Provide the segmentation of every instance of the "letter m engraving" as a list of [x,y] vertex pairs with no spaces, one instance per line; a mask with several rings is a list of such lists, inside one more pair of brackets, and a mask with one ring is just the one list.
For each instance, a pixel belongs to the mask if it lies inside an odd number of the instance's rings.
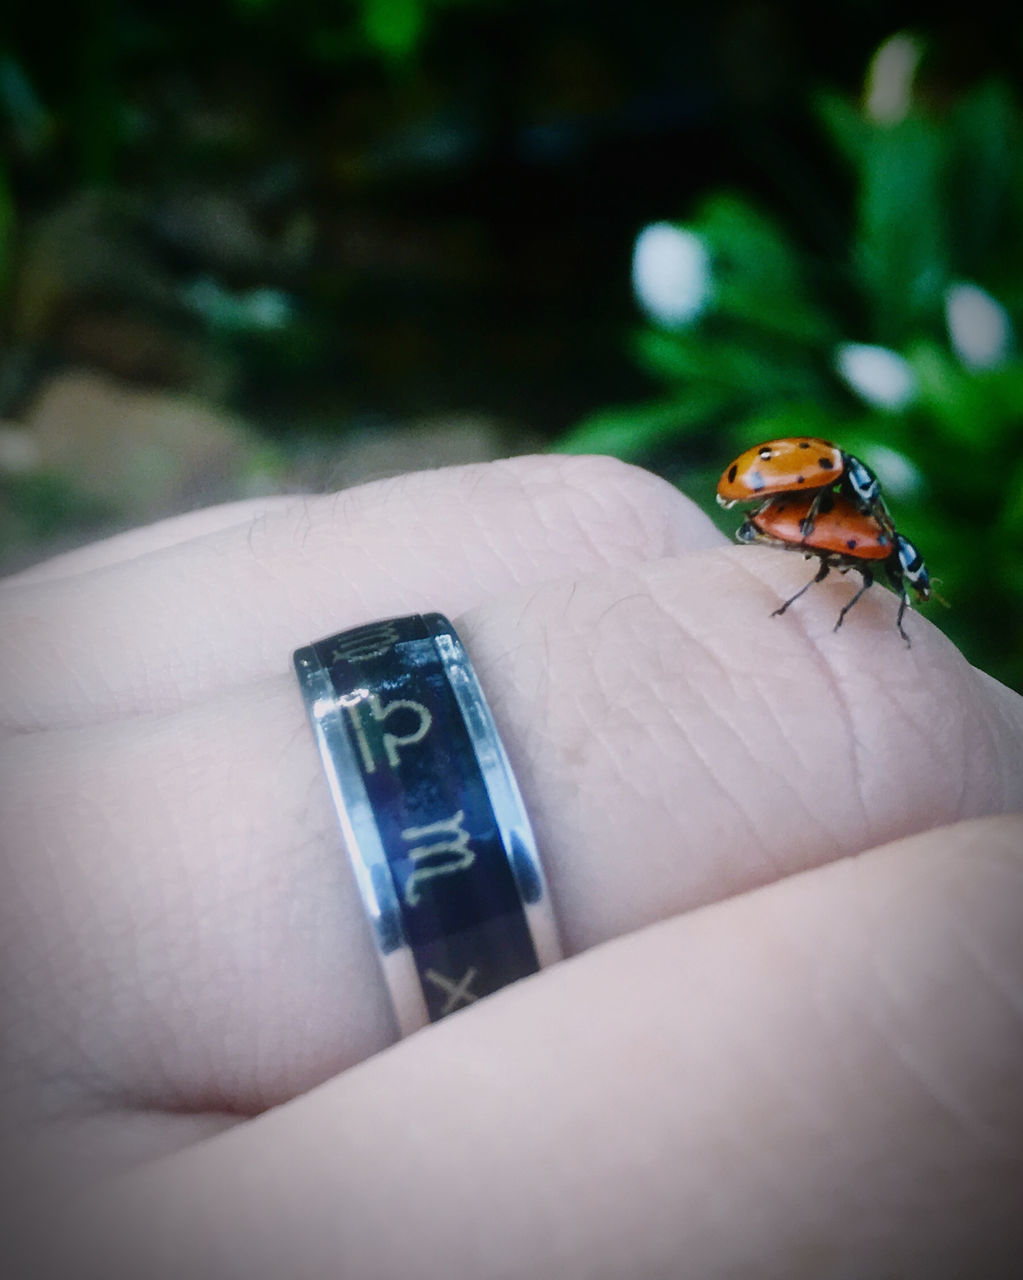
[[403,839],[414,846],[408,850],[408,858],[416,865],[406,884],[404,896],[408,906],[417,906],[421,899],[420,885],[436,877],[455,873],[472,865],[476,855],[469,843],[470,837],[463,825],[466,814],[460,810],[452,818],[423,826],[406,828],[400,833]]

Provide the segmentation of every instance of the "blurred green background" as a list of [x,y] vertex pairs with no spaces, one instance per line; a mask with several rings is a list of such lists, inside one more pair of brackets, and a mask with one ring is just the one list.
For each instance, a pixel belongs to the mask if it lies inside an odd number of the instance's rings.
[[411,468],[544,449],[610,452],[665,474],[732,531],[739,518],[714,506],[716,476],[741,448],[778,434],[821,434],[860,456],[879,473],[899,528],[918,544],[951,607],[928,611],[977,664],[1023,690],[1023,227],[1022,21],[1008,5],[980,3],[949,17],[931,6],[639,2],[628,6],[553,0],[183,0],[173,5],[90,0],[59,20],[42,6],[9,6],[0,38],[0,290],[0,560],[10,569],[105,532],[216,500],[347,483]]

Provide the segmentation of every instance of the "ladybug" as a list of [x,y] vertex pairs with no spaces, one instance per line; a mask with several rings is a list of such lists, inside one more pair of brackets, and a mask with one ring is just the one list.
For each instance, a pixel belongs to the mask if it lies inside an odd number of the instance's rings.
[[762,501],[770,496],[792,492],[813,491],[814,497],[807,507],[804,533],[810,534],[827,495],[836,488],[855,503],[860,511],[873,517],[893,534],[894,529],[882,498],[878,479],[865,464],[828,441],[813,437],[785,437],[763,443],[746,450],[723,473],[717,488],[717,502],[726,509],[738,502]]
[[819,498],[811,494],[785,494],[767,499],[745,519],[735,535],[741,543],[758,543],[803,552],[805,558],[818,557],[822,564],[813,579],[780,606],[771,616],[783,614],[810,586],[825,579],[833,568],[844,574],[853,569],[861,575],[863,585],[841,610],[834,628],[837,632],[845,617],[873,583],[875,570],[883,569],[901,600],[895,625],[908,647],[912,644],[902,625],[911,589],[922,602],[932,595],[929,574],[919,552],[904,536],[861,509],[853,500],[842,495],[828,494],[819,508],[811,533],[806,532],[807,517]]

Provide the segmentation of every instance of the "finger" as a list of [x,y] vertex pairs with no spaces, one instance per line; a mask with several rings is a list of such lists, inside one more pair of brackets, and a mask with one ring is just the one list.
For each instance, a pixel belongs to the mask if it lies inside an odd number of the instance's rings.
[[248,525],[265,515],[296,504],[303,500],[294,496],[270,495],[205,508],[160,520],[150,525],[124,531],[92,543],[61,553],[0,580],[0,590],[46,582],[55,582],[126,562],[240,525]]
[[605,1277],[834,1275],[1014,1276],[1023,1237],[1018,1211],[1023,1185],[1023,1097],[1017,1069],[1023,1050],[1023,819],[981,821],[922,835],[629,936],[509,989],[290,1104],[100,1191],[87,1204],[88,1244],[72,1240],[78,1275],[126,1276],[399,1276]]
[[[840,581],[815,591],[796,617],[770,615],[803,573],[791,556],[734,546],[613,574],[511,594],[472,614],[471,652],[508,744],[534,823],[544,835],[552,885],[574,951],[641,924],[920,830],[978,815],[1023,809],[1023,698],[973,669],[941,633],[920,616],[908,620],[914,646],[907,651],[894,627],[897,599],[884,589],[872,590],[838,634],[832,624],[849,587]],[[642,874],[634,875],[622,857],[642,845]]]
[[540,457],[426,473],[272,507],[256,520],[60,582],[42,581],[7,591],[0,599],[1,724],[12,731],[81,723],[171,708],[288,667],[292,650],[313,639],[378,618],[425,609],[457,613],[508,587],[723,543],[708,519],[665,481],[609,459]]
[[[938,632],[924,627],[908,653],[890,623],[895,601],[883,593],[847,633],[831,634],[828,592],[798,626],[768,616],[776,588],[751,586],[739,547],[548,586],[480,607],[460,626],[502,730],[537,832],[566,946],[573,953],[661,919],[911,832],[974,815],[1023,808],[1023,782],[1018,767],[1023,705],[1017,696],[978,675]],[[83,1094],[184,1113],[216,1108],[252,1114],[379,1050],[394,1037],[385,994],[295,682],[285,675],[159,719],[32,736],[17,743],[4,802],[12,857],[0,895],[0,926],[24,976],[19,1000],[38,1047],[37,1073]],[[767,556],[755,564],[784,575],[786,558]]]

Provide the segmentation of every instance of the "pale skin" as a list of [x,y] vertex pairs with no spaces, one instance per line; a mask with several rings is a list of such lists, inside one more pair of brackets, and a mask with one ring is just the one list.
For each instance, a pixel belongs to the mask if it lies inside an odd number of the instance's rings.
[[[274,499],[188,515],[60,558],[0,585],[3,860],[0,867],[2,1196],[14,1275],[203,1280],[338,1277],[918,1277],[1015,1275],[1023,1239],[1023,699],[975,671],[923,616],[908,615],[909,651],[894,630],[895,597],[874,587],[836,635],[831,626],[852,584],[828,580],[780,619],[769,616],[814,567],[774,549],[733,546],[663,481],[608,460],[536,458],[400,478],[329,497]],[[534,822],[569,959],[399,1043],[289,661],[293,648],[365,621],[433,609],[454,618],[489,697]]]

